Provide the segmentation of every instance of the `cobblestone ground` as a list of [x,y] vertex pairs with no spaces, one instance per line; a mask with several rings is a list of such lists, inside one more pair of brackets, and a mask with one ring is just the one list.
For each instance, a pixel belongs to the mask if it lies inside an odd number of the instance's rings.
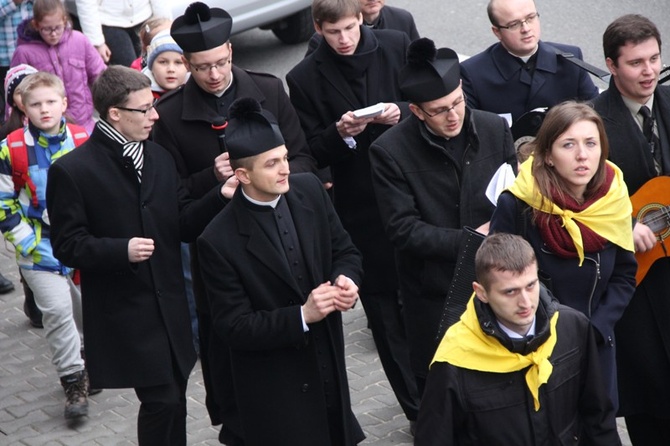
[[[81,421],[69,424],[62,416],[64,395],[56,374],[50,363],[48,351],[42,330],[31,328],[22,311],[23,296],[19,286],[19,279],[12,253],[0,249],[0,271],[17,285],[17,291],[0,296],[0,445],[68,445],[135,445],[138,402],[133,390],[107,390],[90,398],[89,416]],[[348,372],[353,408],[367,436],[363,445],[385,446],[389,445],[408,446],[412,444],[408,423],[396,401],[380,365],[361,305],[344,316],[344,325]],[[205,395],[199,363],[190,377],[188,391],[188,445],[218,445],[218,429],[210,425],[204,404]],[[620,420],[620,429],[625,438],[625,446],[630,445]]]

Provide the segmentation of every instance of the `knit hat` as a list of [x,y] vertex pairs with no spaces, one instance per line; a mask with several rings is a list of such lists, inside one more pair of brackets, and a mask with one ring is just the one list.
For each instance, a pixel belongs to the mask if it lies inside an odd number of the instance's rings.
[[458,56],[454,51],[448,48],[436,49],[433,41],[426,38],[420,38],[411,43],[408,49],[407,62],[400,72],[399,77],[400,88],[405,98],[412,102],[418,103],[427,102],[441,98],[453,92],[460,84],[460,68]]
[[190,53],[205,51],[222,45],[226,43],[230,37],[233,21],[231,16],[224,10],[220,8],[212,8],[201,2],[195,2],[188,6],[184,14],[173,21],[171,28],[171,35],[183,50]]
[[183,51],[171,36],[169,29],[165,29],[156,34],[151,41],[147,49],[147,67],[151,69],[155,60],[161,53],[171,51],[183,54]]
[[255,99],[246,97],[235,100],[231,105],[228,112],[229,120],[225,135],[225,144],[231,159],[239,159],[257,155],[285,144],[284,140],[274,116],[268,110],[263,110],[260,104]]
[[11,107],[15,105],[13,98],[14,92],[24,78],[27,76],[39,72],[33,67],[26,64],[20,64],[9,69],[6,75],[4,83],[5,97],[5,101],[8,106]]

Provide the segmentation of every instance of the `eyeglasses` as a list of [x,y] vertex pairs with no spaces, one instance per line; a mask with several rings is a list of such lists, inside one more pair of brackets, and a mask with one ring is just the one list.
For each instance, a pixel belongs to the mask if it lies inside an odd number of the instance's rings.
[[540,17],[540,14],[537,12],[527,15],[524,20],[520,20],[514,21],[505,26],[497,25],[496,27],[500,29],[504,29],[512,31],[516,31],[520,29],[522,25],[531,25],[535,20]]
[[133,112],[141,113],[144,115],[153,109],[154,109],[158,99],[154,99],[153,103],[148,108],[144,109],[140,109],[130,108],[119,106],[115,106],[115,108],[126,111]]
[[43,27],[39,28],[39,32],[42,34],[46,35],[55,34],[53,33],[58,34],[64,31],[65,27],[65,25],[57,25],[59,26],[51,27]]
[[451,111],[455,111],[455,108],[461,104],[465,101],[465,96],[463,95],[453,103],[451,107],[446,107],[438,109],[433,113],[432,114],[427,111],[420,106],[417,105],[422,111],[424,113],[428,116],[432,118],[441,114],[447,114]]
[[230,56],[227,57],[220,60],[213,64],[209,64],[191,65],[196,72],[205,72],[209,73],[213,68],[220,72],[231,62]]

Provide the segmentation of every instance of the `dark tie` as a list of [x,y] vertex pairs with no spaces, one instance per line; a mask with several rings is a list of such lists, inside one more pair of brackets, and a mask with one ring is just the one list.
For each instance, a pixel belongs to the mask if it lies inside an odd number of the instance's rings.
[[140,183],[142,178],[143,156],[143,146],[142,142],[137,141],[134,141],[123,144],[123,157],[130,157],[133,161],[137,176]]
[[657,174],[662,173],[662,164],[660,140],[654,129],[654,121],[650,109],[646,106],[641,106],[639,112],[643,118],[642,130],[645,138],[649,144],[651,152],[653,156]]

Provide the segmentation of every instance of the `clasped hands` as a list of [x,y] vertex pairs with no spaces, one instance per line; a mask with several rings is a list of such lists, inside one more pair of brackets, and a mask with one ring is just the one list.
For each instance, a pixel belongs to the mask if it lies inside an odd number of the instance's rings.
[[321,320],[334,311],[346,311],[352,308],[358,300],[358,286],[350,279],[343,275],[339,275],[333,284],[329,281],[325,282],[321,284],[311,292],[302,308],[304,320],[306,324],[317,322]]

